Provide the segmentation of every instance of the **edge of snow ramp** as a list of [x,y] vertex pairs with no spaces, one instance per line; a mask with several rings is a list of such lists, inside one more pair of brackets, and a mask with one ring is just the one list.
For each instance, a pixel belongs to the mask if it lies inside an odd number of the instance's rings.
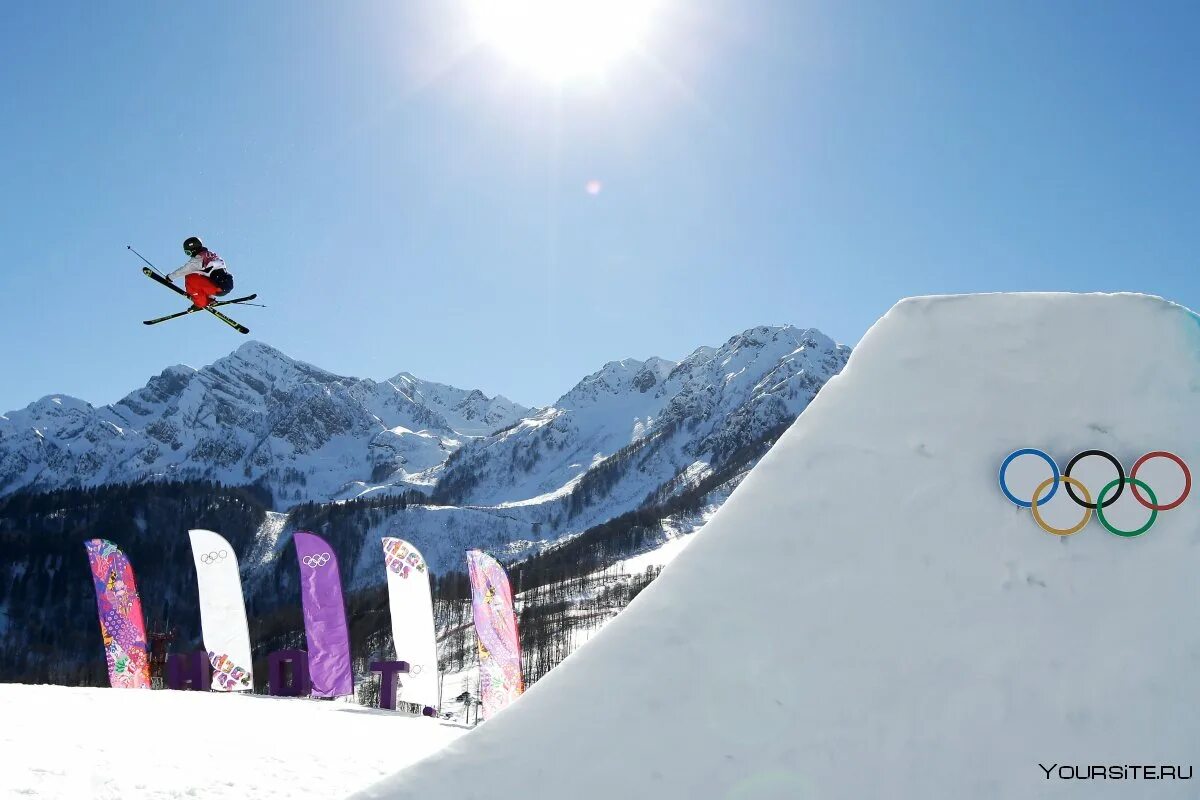
[[[1094,522],[1071,536],[1050,535],[997,487],[997,471],[1010,453],[1036,447],[1065,468],[1072,456],[1092,449],[1111,454],[1128,470],[1143,454],[1169,450],[1195,469],[1200,463],[1200,325],[1194,312],[1142,295],[997,294],[909,299],[898,304],[869,331],[850,359],[684,552],[606,628],[501,714],[439,753],[356,796],[360,798],[674,798],[974,798],[1194,796],[1194,784],[1177,776],[1197,761],[1200,635],[1194,612],[1200,604],[1200,496],[1159,515],[1152,531],[1135,537],[1113,535]],[[1072,503],[1064,490],[1044,510]]]

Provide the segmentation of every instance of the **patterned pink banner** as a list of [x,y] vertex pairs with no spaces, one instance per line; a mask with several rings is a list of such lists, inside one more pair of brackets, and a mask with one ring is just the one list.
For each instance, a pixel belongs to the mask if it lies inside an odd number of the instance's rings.
[[150,688],[149,662],[146,645],[146,636],[142,609],[131,564],[117,545],[105,539],[93,539],[85,543],[94,580],[101,629],[110,681],[112,688]]
[[484,719],[490,719],[523,693],[523,683],[519,637],[510,584],[504,569],[494,558],[478,550],[467,551],[467,558],[473,597],[473,618],[477,636],[480,666],[480,689]]

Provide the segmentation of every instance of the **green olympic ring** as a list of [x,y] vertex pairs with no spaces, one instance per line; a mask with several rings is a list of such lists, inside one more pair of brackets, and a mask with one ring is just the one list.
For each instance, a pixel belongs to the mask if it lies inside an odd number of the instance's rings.
[[[1109,532],[1122,537],[1131,538],[1139,536],[1148,531],[1156,521],[1158,501],[1152,489],[1144,482],[1139,479],[1130,477],[1116,479],[1107,484],[1100,492],[1096,504],[1096,515],[1100,522]],[[1122,531],[1111,524],[1104,515],[1104,500],[1108,492],[1123,482],[1127,482],[1146,491],[1152,503],[1148,506],[1152,512],[1147,522],[1140,528],[1130,531]]]

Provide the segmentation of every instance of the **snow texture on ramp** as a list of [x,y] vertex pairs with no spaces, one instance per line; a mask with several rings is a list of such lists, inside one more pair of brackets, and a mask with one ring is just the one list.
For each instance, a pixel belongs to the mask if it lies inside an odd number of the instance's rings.
[[1094,523],[1072,537],[1050,536],[1001,494],[995,478],[1002,459],[1020,447],[1041,447],[1064,465],[1073,454],[1096,447],[1116,454],[1127,467],[1148,450],[1172,450],[1200,470],[1200,322],[1186,309],[1146,296],[1032,294],[926,298],[903,301],[870,330],[840,377],[834,378],[696,539],[624,613],[505,712],[433,756],[360,795],[364,798],[738,798],[872,798],[1195,797],[1197,780],[1050,780],[1038,765],[1194,765],[1200,752],[1200,623],[1200,496],[1167,513],[1142,538],[1119,538]]

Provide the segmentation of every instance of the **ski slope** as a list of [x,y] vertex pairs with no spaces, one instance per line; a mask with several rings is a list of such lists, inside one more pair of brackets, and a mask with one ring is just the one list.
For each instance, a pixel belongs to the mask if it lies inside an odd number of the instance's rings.
[[356,796],[359,800],[417,798],[728,799],[857,798],[1195,798],[1196,780],[1050,779],[1039,765],[1193,765],[1200,760],[1200,624],[1200,495],[1161,515],[1151,532],[1133,539],[1110,535],[1095,520],[1073,537],[1048,535],[999,492],[996,471],[1007,454],[1024,446],[1046,450],[1063,466],[1077,452],[1098,447],[1116,454],[1127,470],[1143,452],[1170,449],[1200,470],[1200,318],[1183,308],[1148,296],[1030,294],[924,298],[902,301],[871,329],[850,360],[694,540],[623,613],[501,715],[427,759]]
[[118,690],[0,684],[0,752],[5,766],[0,771],[0,797],[36,800],[137,800],[301,798],[324,799],[342,797],[438,749],[462,734],[463,729],[433,721],[362,708],[346,703],[193,692]]

